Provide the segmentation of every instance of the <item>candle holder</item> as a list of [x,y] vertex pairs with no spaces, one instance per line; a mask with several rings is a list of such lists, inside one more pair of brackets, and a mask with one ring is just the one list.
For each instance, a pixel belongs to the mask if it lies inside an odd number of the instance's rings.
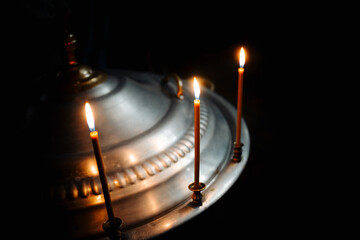
[[122,224],[122,220],[119,218],[115,217],[115,226],[112,226],[111,221],[107,220],[103,223],[102,227],[103,229],[107,234],[111,240],[120,240],[121,238],[121,234],[120,227]]
[[233,144],[235,145],[234,149],[232,161],[235,162],[241,162],[242,158],[242,147],[245,145],[242,143],[240,143],[240,147],[236,147],[236,143]]
[[195,186],[195,182],[188,186],[189,190],[191,190],[193,192],[192,197],[193,202],[192,203],[196,206],[200,206],[202,205],[202,201],[203,195],[202,197],[201,191],[205,189],[206,187],[206,185],[205,184],[200,182],[198,186]]

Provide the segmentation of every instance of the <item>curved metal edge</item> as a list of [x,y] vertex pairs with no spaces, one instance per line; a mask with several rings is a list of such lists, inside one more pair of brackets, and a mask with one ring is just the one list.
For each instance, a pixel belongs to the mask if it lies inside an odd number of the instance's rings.
[[203,212],[223,196],[233,185],[237,180],[244,169],[248,159],[249,153],[249,148],[250,139],[247,127],[244,121],[243,122],[244,129],[246,133],[243,140],[247,144],[244,146],[243,159],[241,162],[237,163],[232,162],[229,155],[229,161],[218,176],[212,181],[202,193],[205,200],[201,206],[194,208],[191,204],[191,195],[189,192],[189,199],[177,207],[167,214],[149,223],[130,230],[123,233],[129,239],[146,239],[155,237],[165,233],[169,230],[179,226],[188,220]]
[[[250,134],[244,119],[242,119],[243,130],[241,136],[241,140],[244,144],[243,149],[243,158],[241,162],[236,163],[231,160],[234,146],[231,146],[231,150],[228,157],[228,161],[216,177],[211,180],[206,189],[202,192],[204,200],[202,206],[194,208],[192,204],[191,193],[190,191],[188,200],[180,204],[166,214],[148,223],[124,232],[123,233],[126,237],[126,239],[146,239],[153,238],[162,234],[163,234],[172,229],[179,226],[185,222],[206,210],[208,208],[224,195],[233,185],[237,180],[244,169],[249,157],[250,145]],[[211,95],[211,98],[217,106],[224,114],[228,121],[233,133],[235,133],[235,123],[232,123],[231,119],[236,119],[236,109],[224,99],[218,95],[209,91],[206,92]]]

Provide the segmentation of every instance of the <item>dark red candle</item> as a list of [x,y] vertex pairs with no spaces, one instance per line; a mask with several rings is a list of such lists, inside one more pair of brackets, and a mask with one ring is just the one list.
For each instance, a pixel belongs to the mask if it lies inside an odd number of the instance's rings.
[[97,165],[100,179],[103,191],[103,194],[109,220],[110,226],[115,229],[116,227],[115,218],[112,206],[109,188],[108,187],[108,183],[106,177],[102,154],[99,141],[99,137],[98,133],[95,129],[95,124],[94,119],[91,108],[89,103],[85,103],[85,109],[87,121],[90,131],[90,135],[92,142],[93,147]]

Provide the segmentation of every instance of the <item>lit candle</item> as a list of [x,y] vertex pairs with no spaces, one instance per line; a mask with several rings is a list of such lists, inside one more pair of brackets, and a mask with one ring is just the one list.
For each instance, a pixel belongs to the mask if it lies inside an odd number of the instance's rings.
[[197,188],[199,187],[199,183],[200,159],[200,98],[199,100],[200,94],[200,88],[198,83],[195,77],[194,78],[194,93],[195,97],[194,102],[194,145],[195,143],[194,152],[194,160],[195,158],[194,165],[194,187]]
[[242,106],[242,102],[243,82],[243,78],[245,59],[245,53],[243,47],[242,47],[240,51],[239,62],[240,66],[238,69],[238,89],[237,108],[237,118],[236,137],[235,148],[241,148],[241,139],[240,141],[241,135],[241,124]]
[[92,111],[89,103],[86,103],[85,106],[86,117],[89,129],[90,129],[90,135],[92,142],[95,156],[97,164],[99,175],[103,191],[103,194],[105,202],[110,225],[113,229],[117,228],[117,224],[116,224],[112,206],[111,201],[108,185],[107,179],[106,178],[104,165],[100,146],[99,141],[98,133],[95,129],[95,123]]
[[196,206],[201,206],[202,204],[202,196],[201,191],[205,189],[206,185],[205,184],[200,182],[199,180],[200,166],[200,98],[200,88],[198,83],[195,77],[194,78],[194,93],[195,97],[194,102],[194,182],[189,185],[188,188],[193,192],[192,197],[193,202],[192,203]]

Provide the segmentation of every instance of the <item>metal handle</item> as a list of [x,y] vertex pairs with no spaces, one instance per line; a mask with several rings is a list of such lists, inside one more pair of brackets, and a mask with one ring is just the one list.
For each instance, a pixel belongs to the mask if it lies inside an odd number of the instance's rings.
[[208,89],[214,92],[215,90],[215,85],[212,81],[205,79],[199,79],[202,86],[204,86]]
[[176,95],[178,99],[182,100],[184,99],[183,92],[183,84],[181,78],[175,73],[170,73],[169,75],[168,73],[162,81],[162,83],[164,83],[168,82],[171,78],[175,79],[175,80],[177,84],[177,93]]

